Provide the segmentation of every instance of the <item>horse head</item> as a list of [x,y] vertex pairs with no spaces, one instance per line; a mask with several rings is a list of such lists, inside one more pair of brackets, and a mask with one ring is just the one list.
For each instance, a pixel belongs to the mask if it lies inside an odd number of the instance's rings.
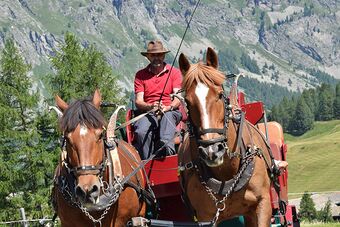
[[199,156],[208,166],[213,167],[221,165],[224,159],[224,155],[227,149],[227,145],[228,111],[228,101],[225,95],[222,84],[225,80],[225,75],[218,71],[218,60],[217,55],[213,49],[209,48],[208,47],[206,57],[206,65],[201,62],[194,64],[190,64],[184,54],[180,54],[179,63],[180,69],[183,75],[183,84],[182,86],[185,92],[184,96],[189,113],[189,121],[193,130],[193,137],[195,137],[199,152]]
[[98,202],[100,194],[101,182],[106,165],[106,155],[104,150],[103,131],[105,124],[105,120],[99,109],[101,101],[101,96],[98,90],[96,90],[92,99],[84,99],[75,101],[69,105],[58,96],[56,96],[56,104],[63,113],[60,123],[60,126],[64,136],[63,149],[67,153],[64,164],[69,172],[72,173],[76,181],[75,184],[75,196],[82,204],[93,205]]

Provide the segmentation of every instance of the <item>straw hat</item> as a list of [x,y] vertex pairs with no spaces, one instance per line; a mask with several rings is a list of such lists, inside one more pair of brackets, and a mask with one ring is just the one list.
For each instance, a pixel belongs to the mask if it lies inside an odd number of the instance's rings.
[[158,40],[154,40],[156,41],[150,41],[147,46],[147,50],[146,52],[142,52],[140,53],[144,56],[147,56],[147,54],[152,53],[166,53],[170,52],[170,51],[164,48],[162,42]]

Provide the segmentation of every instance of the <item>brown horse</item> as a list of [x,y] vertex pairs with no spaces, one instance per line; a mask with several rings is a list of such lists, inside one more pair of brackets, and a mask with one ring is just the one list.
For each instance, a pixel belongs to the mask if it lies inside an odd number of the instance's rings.
[[56,104],[63,113],[60,123],[63,134],[63,150],[59,164],[56,170],[52,199],[56,212],[60,219],[61,226],[104,226],[117,227],[125,226],[131,217],[140,216],[144,216],[145,212],[145,204],[142,200],[141,190],[143,191],[145,180],[143,173],[137,168],[140,162],[139,156],[136,150],[130,145],[121,140],[114,140],[105,136],[105,121],[103,116],[99,109],[101,101],[100,93],[97,89],[92,99],[77,100],[69,105],[56,95]]
[[199,221],[212,221],[213,226],[224,220],[243,215],[247,227],[254,226],[269,227],[271,218],[270,189],[271,182],[267,171],[272,165],[272,160],[269,154],[269,148],[263,136],[255,127],[245,120],[244,114],[237,106],[235,93],[228,98],[223,89],[222,85],[226,78],[218,69],[218,59],[216,53],[208,47],[206,59],[206,64],[200,63],[191,65],[185,56],[181,53],[179,63],[183,76],[183,84],[184,96],[189,115],[189,133],[185,136],[184,141],[179,150],[179,167],[181,182],[185,197],[194,214]]

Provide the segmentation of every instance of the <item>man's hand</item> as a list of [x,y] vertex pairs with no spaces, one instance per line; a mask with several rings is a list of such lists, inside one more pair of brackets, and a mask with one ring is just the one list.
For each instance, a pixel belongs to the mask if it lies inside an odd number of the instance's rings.
[[162,112],[164,112],[171,111],[172,107],[171,109],[171,105],[169,106],[163,106],[162,108]]
[[166,106],[161,102],[156,102],[151,105],[151,106],[156,115],[162,115],[163,113],[171,110],[171,106]]
[[163,106],[162,102],[153,102],[155,103],[151,104],[151,109],[155,111],[160,110],[164,107]]

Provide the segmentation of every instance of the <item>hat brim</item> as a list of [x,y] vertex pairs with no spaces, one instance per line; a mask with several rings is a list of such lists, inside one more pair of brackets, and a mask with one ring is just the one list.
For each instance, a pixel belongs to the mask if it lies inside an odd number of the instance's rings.
[[146,54],[153,54],[164,53],[165,54],[171,52],[168,50],[164,51],[155,51],[145,52],[141,52],[141,55],[146,56],[148,55]]

